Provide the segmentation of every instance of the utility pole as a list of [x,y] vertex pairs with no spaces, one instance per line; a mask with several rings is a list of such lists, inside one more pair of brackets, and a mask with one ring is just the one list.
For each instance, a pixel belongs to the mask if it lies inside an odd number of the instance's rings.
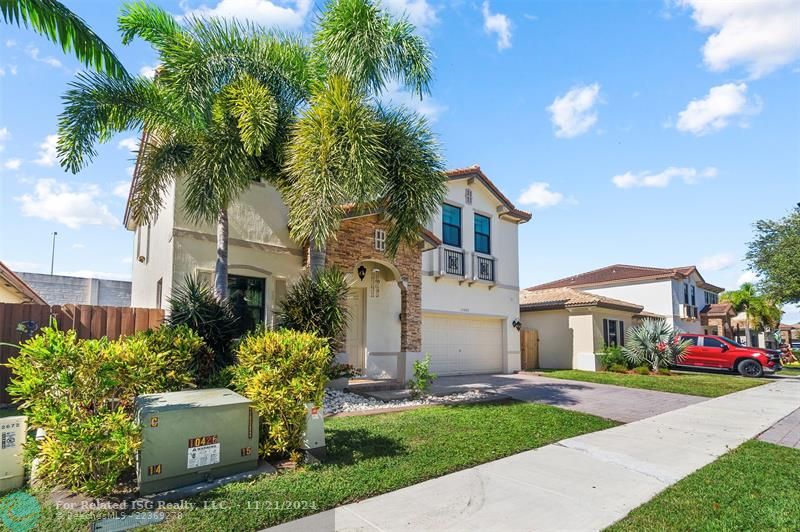
[[54,231],[52,234],[52,243],[51,260],[51,264],[50,275],[52,276],[54,272],[54,263],[55,243],[56,237],[58,233]]

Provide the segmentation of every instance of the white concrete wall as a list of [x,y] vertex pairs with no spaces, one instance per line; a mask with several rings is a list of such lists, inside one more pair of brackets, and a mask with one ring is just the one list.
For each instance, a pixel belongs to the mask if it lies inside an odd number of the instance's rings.
[[523,328],[537,329],[539,337],[539,366],[544,369],[571,369],[573,362],[573,332],[570,326],[570,313],[566,310],[552,310],[548,311],[523,312],[521,318]]
[[[401,293],[396,281],[392,280],[393,274],[387,269],[381,267],[379,296],[373,297],[371,289],[371,271],[368,271],[363,282],[356,276],[352,280],[354,288],[365,288],[364,292],[366,315],[366,346],[368,352],[399,352],[401,346],[400,342],[401,334],[400,318],[401,306]],[[378,267],[375,263],[367,264],[368,270],[373,267]]]

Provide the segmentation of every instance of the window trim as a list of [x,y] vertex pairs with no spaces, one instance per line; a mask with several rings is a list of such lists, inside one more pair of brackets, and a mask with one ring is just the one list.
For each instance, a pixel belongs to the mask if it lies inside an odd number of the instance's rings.
[[[602,326],[603,330],[603,335],[604,347],[623,347],[625,344],[624,333],[625,329],[624,320],[604,318]],[[612,321],[615,324],[614,331],[615,339],[615,343],[613,346],[610,342],[610,325]]]
[[[473,212],[473,248],[476,253],[482,253],[480,254],[491,256],[492,250],[492,217],[478,212]],[[479,234],[488,238],[488,251],[479,251],[477,247],[477,238]],[[477,221],[478,217],[486,219],[488,223],[488,233],[478,233],[477,228]]]
[[[463,243],[463,209],[461,206],[448,202],[444,202],[442,208],[442,241],[444,245],[462,249]],[[445,222],[445,216],[444,214],[445,206],[458,210],[459,216],[459,224],[458,226]],[[457,227],[458,231],[458,244],[449,243],[445,241],[445,226],[453,227]]]

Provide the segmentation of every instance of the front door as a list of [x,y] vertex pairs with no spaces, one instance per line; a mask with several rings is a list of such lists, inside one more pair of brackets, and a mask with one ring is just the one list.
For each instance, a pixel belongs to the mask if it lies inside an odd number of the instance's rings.
[[366,348],[365,335],[365,313],[364,309],[365,301],[365,288],[353,288],[348,296],[349,322],[346,337],[346,343],[345,347],[348,355],[348,363],[355,368],[362,369],[365,367],[365,352]]

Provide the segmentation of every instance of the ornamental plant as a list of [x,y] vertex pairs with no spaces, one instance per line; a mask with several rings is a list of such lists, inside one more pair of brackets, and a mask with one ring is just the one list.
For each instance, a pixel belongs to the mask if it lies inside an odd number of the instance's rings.
[[622,348],[622,352],[631,364],[637,366],[645,363],[654,372],[680,361],[689,345],[689,341],[680,341],[679,332],[674,329],[662,319],[644,319],[638,324],[628,329],[625,344]]
[[430,371],[430,364],[431,358],[429,354],[426,354],[425,359],[413,361],[413,378],[409,380],[408,385],[413,399],[427,395],[433,382],[438,376]]
[[165,328],[140,333],[115,341],[105,339],[79,340],[74,330],[63,332],[54,327],[44,327],[40,334],[22,343],[18,355],[10,359],[7,365],[14,373],[8,391],[28,418],[30,428],[44,429],[44,439],[26,442],[26,454],[37,458],[37,477],[45,486],[62,485],[70,489],[96,496],[110,494],[123,478],[133,472],[136,454],[141,442],[139,428],[134,419],[134,399],[139,394],[182,390],[194,386],[191,363],[196,353],[204,347],[202,339],[187,327]]
[[328,341],[312,333],[285,329],[276,331],[264,330],[253,333],[242,339],[237,350],[237,363],[231,367],[232,383],[235,390],[251,400],[260,417],[260,455],[264,457],[276,457],[295,456],[300,446],[305,423],[307,402],[321,406],[327,380],[326,371],[330,353]]

